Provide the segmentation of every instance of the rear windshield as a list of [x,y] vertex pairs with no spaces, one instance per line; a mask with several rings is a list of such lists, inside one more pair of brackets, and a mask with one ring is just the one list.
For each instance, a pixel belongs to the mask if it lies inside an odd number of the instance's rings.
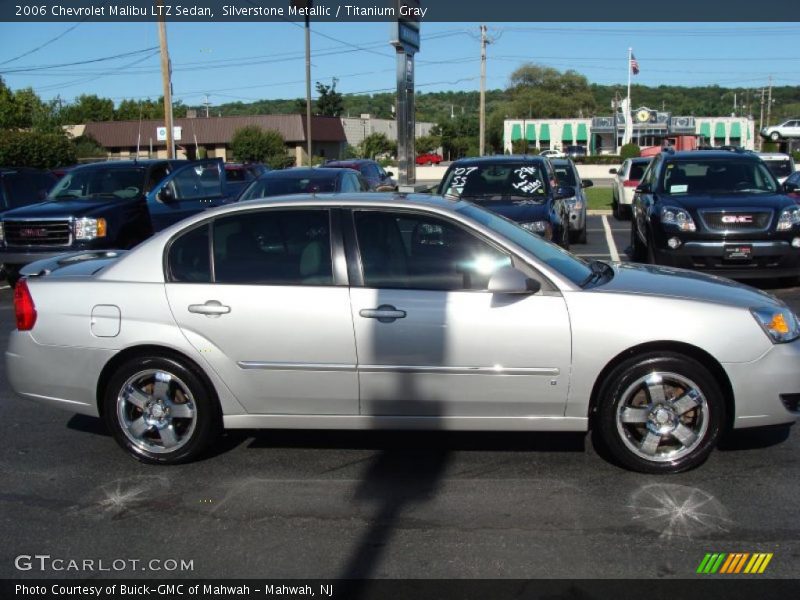
[[649,162],[631,162],[630,172],[628,178],[630,180],[641,180],[647,167],[649,164]]
[[554,169],[557,178],[560,183],[566,186],[570,186],[575,187],[577,183],[573,169],[569,166],[554,165]]
[[145,185],[145,170],[141,168],[121,168],[93,169],[79,169],[69,172],[57,183],[48,196],[49,200],[64,200],[79,197],[91,197],[132,198],[141,194]]
[[718,159],[671,162],[666,164],[659,191],[668,194],[680,194],[757,193],[773,193],[777,191],[776,181],[762,161]]
[[787,177],[793,173],[792,162],[788,159],[763,159],[768,168],[776,178],[780,178]]
[[442,195],[480,201],[502,200],[511,197],[520,197],[544,203],[547,191],[547,178],[540,163],[501,163],[454,167],[449,170],[440,188]]
[[283,177],[265,177],[253,182],[240,198],[241,201],[272,196],[308,193],[327,193],[336,191],[336,177],[328,175],[324,177],[299,177],[295,178]]

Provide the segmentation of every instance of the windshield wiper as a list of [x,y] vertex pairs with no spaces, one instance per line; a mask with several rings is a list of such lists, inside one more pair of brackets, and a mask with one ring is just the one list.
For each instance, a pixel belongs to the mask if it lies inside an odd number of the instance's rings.
[[606,274],[613,275],[613,270],[611,266],[599,260],[593,260],[589,265],[591,272],[581,283],[579,287],[584,287],[590,284],[603,279]]

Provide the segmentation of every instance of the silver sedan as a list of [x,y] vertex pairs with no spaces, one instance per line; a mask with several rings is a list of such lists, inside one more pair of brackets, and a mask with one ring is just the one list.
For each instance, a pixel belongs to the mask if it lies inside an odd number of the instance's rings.
[[10,383],[21,396],[79,413],[102,417],[121,446],[141,461],[170,464],[195,459],[222,428],[268,428],[583,431],[593,427],[615,461],[639,472],[665,473],[689,469],[705,461],[724,429],[792,423],[800,416],[800,327],[796,316],[775,297],[728,280],[676,269],[632,264],[587,263],[509,221],[466,201],[386,194],[345,194],[250,201],[202,213],[176,224],[127,253],[77,254],[30,265],[15,292],[16,330],[11,334],[6,359]]

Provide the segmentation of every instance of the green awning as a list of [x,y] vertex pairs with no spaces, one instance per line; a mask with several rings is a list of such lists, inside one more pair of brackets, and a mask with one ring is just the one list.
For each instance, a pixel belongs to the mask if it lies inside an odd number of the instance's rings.
[[512,142],[522,139],[522,128],[521,124],[512,124],[511,137]]
[[701,122],[699,134],[705,137],[705,138],[709,138],[711,137],[710,128],[710,123],[706,122],[702,123]]
[[540,133],[539,140],[543,142],[550,142],[550,135],[549,124],[542,124],[540,127]]
[[535,124],[529,123],[526,127],[526,140],[530,142],[536,142],[536,137]]
[[747,137],[746,135],[748,142],[751,138],[750,129],[748,126],[746,129]]
[[586,142],[588,139],[588,135],[586,125],[585,123],[580,123],[577,127],[577,132],[576,141],[581,142]]
[[715,139],[725,139],[725,124],[722,122],[717,122],[715,126],[715,133],[714,135]]
[[573,135],[572,125],[568,123],[563,126],[562,133],[562,141],[570,142],[570,145],[573,141],[574,136]]
[[731,124],[730,135],[730,139],[741,139],[741,125],[738,121]]

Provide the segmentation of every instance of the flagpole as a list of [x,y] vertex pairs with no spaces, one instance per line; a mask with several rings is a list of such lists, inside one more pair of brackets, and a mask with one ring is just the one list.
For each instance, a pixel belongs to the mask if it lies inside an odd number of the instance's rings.
[[630,131],[627,125],[630,118],[631,120],[631,75],[632,69],[631,65],[632,59],[632,48],[629,46],[629,51],[627,65],[628,74],[627,89],[627,105],[626,109],[627,113],[625,116],[626,122],[626,126],[624,144],[631,143],[631,139],[628,139],[629,133],[633,133],[631,128]]

